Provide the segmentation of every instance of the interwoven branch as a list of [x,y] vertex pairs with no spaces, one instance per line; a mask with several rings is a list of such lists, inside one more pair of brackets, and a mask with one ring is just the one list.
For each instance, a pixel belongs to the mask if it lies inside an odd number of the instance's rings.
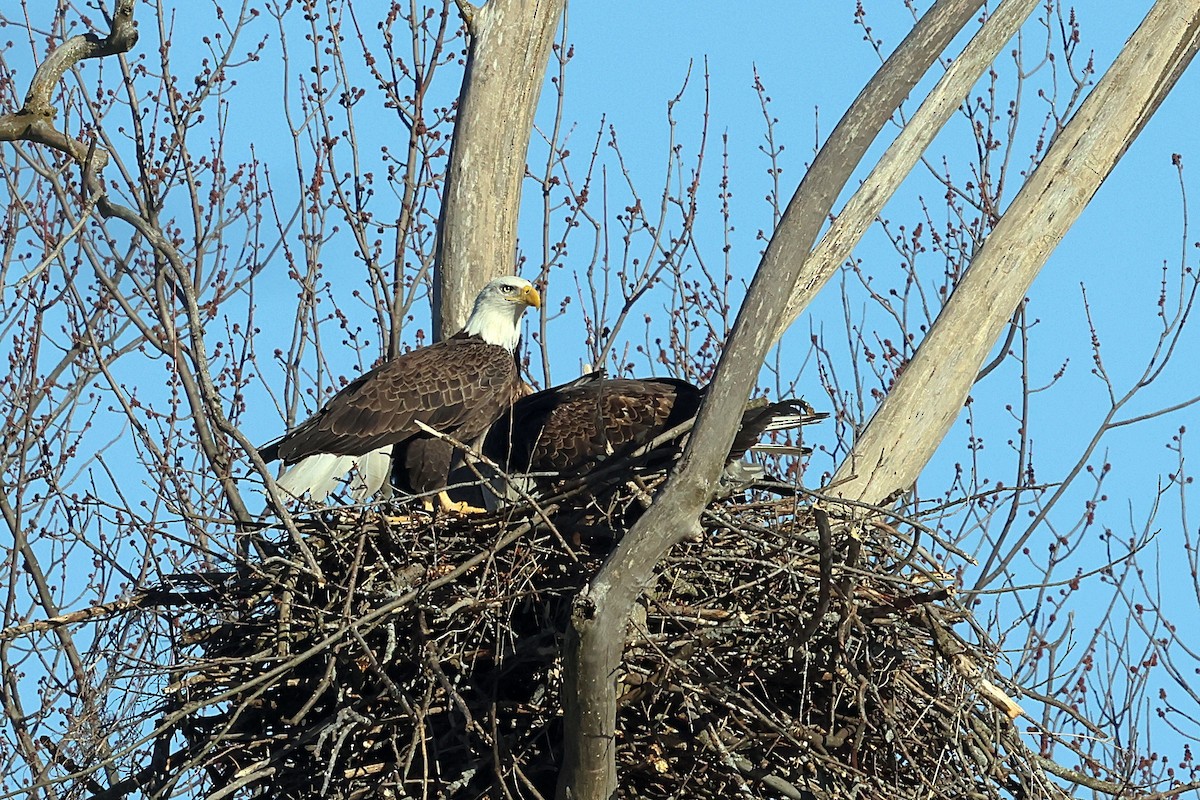
[[[163,705],[146,711],[171,755],[172,781],[202,776],[210,797],[244,791],[289,798],[393,796],[501,797],[551,795],[562,763],[562,642],[573,604],[630,521],[620,517],[638,504],[613,505],[618,517],[606,516],[592,503],[558,511],[555,527],[573,543],[569,550],[532,511],[479,519],[414,516],[390,520],[368,510],[298,520],[326,580],[317,582],[284,532],[278,531],[277,555],[258,565],[255,578],[215,575],[183,577],[135,605],[192,632],[164,672]],[[1064,797],[1044,775],[1052,770],[1021,742],[1020,732],[979,686],[1001,683],[993,653],[960,637],[955,629],[970,619],[947,585],[931,590],[927,577],[943,567],[888,526],[866,527],[828,509],[818,513],[792,498],[726,499],[706,514],[703,536],[678,546],[633,616],[617,678],[619,797],[838,796],[1010,797],[1014,786],[1038,787],[1033,797]],[[133,769],[130,780],[145,782],[153,771]]]

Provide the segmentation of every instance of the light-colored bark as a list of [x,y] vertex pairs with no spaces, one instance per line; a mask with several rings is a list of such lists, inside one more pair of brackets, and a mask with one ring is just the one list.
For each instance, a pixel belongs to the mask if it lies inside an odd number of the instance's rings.
[[556,31],[566,0],[491,0],[479,8],[460,2],[471,33],[471,46],[457,113],[439,229],[439,243],[434,282],[434,330],[440,338],[454,334],[464,325],[474,298],[484,282],[514,270],[520,198],[533,122]]
[[57,110],[52,104],[52,97],[64,73],[84,60],[104,57],[132,50],[139,36],[133,18],[134,0],[118,0],[113,10],[110,33],[103,39],[93,34],[77,34],[53,49],[37,70],[31,82],[21,109],[14,113],[0,115],[0,141],[29,141],[52,147],[74,158],[81,167],[98,171],[107,160],[107,154],[97,150],[93,155],[88,145],[65,134],[53,125]]
[[696,528],[700,512],[712,497],[724,453],[729,451],[741,410],[757,378],[762,361],[775,339],[775,332],[821,226],[838,195],[886,121],[958,32],[973,18],[981,4],[972,0],[940,0],[920,21],[850,107],[818,155],[788,207],[762,259],[720,363],[717,374],[686,449],[663,492],[625,538],[575,604],[564,659],[565,754],[558,795],[583,800],[607,798],[616,790],[615,745],[616,691],[614,677],[622,655],[626,622],[634,602],[651,580],[657,564],[668,550]]
[[875,504],[911,487],[960,413],[979,369],[1044,263],[1174,84],[1200,47],[1200,0],[1159,0],[1109,69],[1059,136],[984,243],[927,335],[831,482],[834,494]]
[[1017,33],[1024,22],[1039,4],[1041,0],[1004,0],[950,65],[945,73],[837,216],[810,256],[788,302],[776,336],[782,336],[844,262],[899,186],[984,72]]
[[[1011,0],[997,9],[992,30],[976,39],[921,112],[920,127],[897,142],[814,255],[805,263],[816,229],[833,199],[827,193],[852,162],[856,127],[869,124],[856,104],[813,164],[767,250],[722,359],[717,380],[668,487],[615,552],[575,606],[566,659],[565,709],[568,737],[560,797],[604,798],[615,789],[615,673],[621,657],[627,615],[666,551],[694,528],[699,511],[710,497],[723,449],[733,436],[734,410],[745,401],[764,354],[785,322],[793,318],[844,257],[923,148],[965,90],[980,74],[1033,4]],[[877,502],[912,483],[950,427],[983,360],[1039,268],[1196,52],[1197,0],[1161,0],[1061,137],[979,254],[942,315],[954,324],[939,321],[854,451],[856,470],[844,466],[836,478],[840,495]],[[938,3],[927,17],[949,5]]]

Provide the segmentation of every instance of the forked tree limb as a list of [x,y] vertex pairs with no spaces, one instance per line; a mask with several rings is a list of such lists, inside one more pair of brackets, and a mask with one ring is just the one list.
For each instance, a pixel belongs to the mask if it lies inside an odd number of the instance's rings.
[[1041,0],[1011,0],[1000,5],[947,68],[943,75],[863,182],[839,212],[809,257],[799,280],[794,286],[777,333],[781,337],[852,253],[866,231],[879,215],[900,184],[910,173],[934,139],[961,104],[982,73],[993,63],[1006,44],[1011,41]]
[[982,246],[926,336],[832,480],[833,494],[870,503],[910,488],[959,415],[979,369],[1039,271],[1200,48],[1200,0],[1159,0],[1068,124],[1055,139],[1041,163],[1025,183]]
[[[16,112],[0,116],[0,141],[28,141],[49,146],[70,156],[82,166],[89,161],[90,146],[59,131],[54,124],[56,110],[52,103],[52,98],[58,84],[66,72],[84,60],[128,52],[137,43],[138,35],[133,17],[134,0],[118,0],[108,35],[102,38],[94,33],[77,34],[52,50],[45,60],[39,65],[31,82],[21,109]],[[104,153],[98,152],[95,157],[105,161]]]
[[615,757],[616,673],[623,651],[626,621],[635,601],[652,579],[656,566],[667,551],[697,527],[699,515],[715,492],[724,454],[728,452],[742,409],[756,380],[765,355],[774,342],[785,305],[802,274],[808,253],[836,198],[884,125],[951,41],[968,24],[983,3],[972,0],[939,0],[923,17],[858,96],[818,154],[787,209],[761,261],[688,444],[665,489],[613,553],[575,605],[564,656],[564,706],[566,743],[557,796],[577,800],[608,799],[617,787]]

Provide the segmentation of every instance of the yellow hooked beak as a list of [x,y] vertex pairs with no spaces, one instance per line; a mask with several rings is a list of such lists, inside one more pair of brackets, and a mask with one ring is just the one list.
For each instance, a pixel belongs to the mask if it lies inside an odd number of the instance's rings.
[[536,309],[540,309],[541,305],[541,298],[539,292],[531,285],[522,288],[521,294],[519,300],[529,306],[531,306]]

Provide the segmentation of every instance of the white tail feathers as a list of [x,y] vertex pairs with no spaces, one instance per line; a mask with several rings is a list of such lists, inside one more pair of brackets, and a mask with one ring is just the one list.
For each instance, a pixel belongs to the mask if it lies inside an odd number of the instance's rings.
[[314,503],[322,502],[337,489],[340,482],[349,474],[349,490],[354,502],[362,502],[375,495],[386,484],[391,468],[391,445],[358,456],[350,456],[322,453],[311,455],[291,466],[277,479],[278,486],[285,494],[298,498],[307,492]]

